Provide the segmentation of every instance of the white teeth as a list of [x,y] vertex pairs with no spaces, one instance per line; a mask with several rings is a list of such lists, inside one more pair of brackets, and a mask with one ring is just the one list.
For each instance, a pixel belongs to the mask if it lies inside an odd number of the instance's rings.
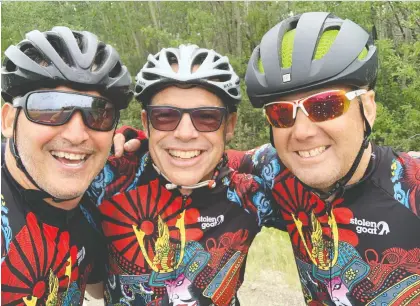
[[323,153],[326,149],[326,146],[322,146],[308,151],[298,151],[299,156],[306,158],[310,157],[314,157],[319,155]]
[[187,159],[195,157],[201,154],[199,150],[187,151],[173,150],[169,150],[169,154],[172,156],[184,159]]
[[86,154],[78,154],[70,153],[59,151],[51,151],[51,154],[54,156],[61,158],[65,158],[71,160],[84,160],[86,156]]

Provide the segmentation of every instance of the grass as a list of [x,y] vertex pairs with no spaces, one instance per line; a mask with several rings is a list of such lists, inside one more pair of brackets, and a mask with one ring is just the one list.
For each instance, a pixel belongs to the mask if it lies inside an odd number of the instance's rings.
[[246,306],[262,305],[267,306],[300,306],[305,305],[302,294],[300,283],[292,249],[288,234],[277,230],[264,228],[256,237],[250,249],[247,261],[244,282],[239,291],[239,298],[241,305]]
[[257,278],[260,271],[262,270],[277,271],[282,274],[285,283],[290,287],[297,290],[300,290],[300,283],[292,249],[289,237],[289,235],[285,232],[269,228],[264,228],[256,237],[250,249],[246,269],[246,279],[252,281]]

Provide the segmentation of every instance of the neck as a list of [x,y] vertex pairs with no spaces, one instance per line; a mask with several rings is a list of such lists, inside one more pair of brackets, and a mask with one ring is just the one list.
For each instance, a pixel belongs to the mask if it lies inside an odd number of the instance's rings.
[[[9,172],[13,178],[22,188],[26,189],[39,190],[27,177],[24,172],[19,169],[17,165],[16,161],[10,150],[9,143],[8,143],[5,154],[5,163]],[[52,206],[62,209],[66,210],[70,210],[76,207],[81,200],[82,196],[73,199],[57,203],[52,198],[48,198],[44,199],[46,203],[50,204]]]
[[188,196],[194,191],[191,189],[186,189],[183,188],[179,189],[179,192],[184,196]]

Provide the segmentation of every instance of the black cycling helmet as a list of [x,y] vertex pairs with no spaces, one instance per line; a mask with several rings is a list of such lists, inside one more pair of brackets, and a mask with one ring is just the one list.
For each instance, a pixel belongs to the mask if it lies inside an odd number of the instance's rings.
[[5,58],[1,71],[1,82],[2,96],[5,101],[10,102],[16,97],[23,95],[30,91],[42,88],[53,88],[63,84],[79,90],[96,90],[116,104],[117,108],[122,109],[126,108],[133,95],[131,88],[131,77],[126,67],[121,63],[119,55],[113,47],[98,40],[97,36],[87,31],[73,31],[66,27],[58,26],[49,31],[43,32],[36,30],[27,33],[24,40],[15,45],[9,46],[5,52]]
[[249,62],[245,78],[248,95],[253,106],[259,108],[279,97],[291,94],[336,84],[345,85],[356,88],[363,87],[373,88],[376,81],[378,66],[377,48],[373,45],[373,40],[367,32],[358,25],[348,19],[344,20],[329,13],[323,12],[310,12],[288,18],[284,20],[269,30],[263,37],[259,46],[254,49]]

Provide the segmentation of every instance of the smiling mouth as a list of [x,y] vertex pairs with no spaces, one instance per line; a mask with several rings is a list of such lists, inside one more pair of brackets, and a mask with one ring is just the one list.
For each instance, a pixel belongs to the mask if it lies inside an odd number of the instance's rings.
[[310,158],[318,156],[325,152],[330,146],[322,146],[309,150],[305,150],[295,151],[296,154],[303,158]]
[[175,158],[186,160],[194,158],[202,154],[203,151],[197,150],[185,151],[169,149],[167,151],[169,155]]
[[50,154],[57,160],[61,163],[67,166],[74,167],[76,167],[81,165],[89,158],[91,154],[80,154],[72,153],[61,151],[50,151]]

